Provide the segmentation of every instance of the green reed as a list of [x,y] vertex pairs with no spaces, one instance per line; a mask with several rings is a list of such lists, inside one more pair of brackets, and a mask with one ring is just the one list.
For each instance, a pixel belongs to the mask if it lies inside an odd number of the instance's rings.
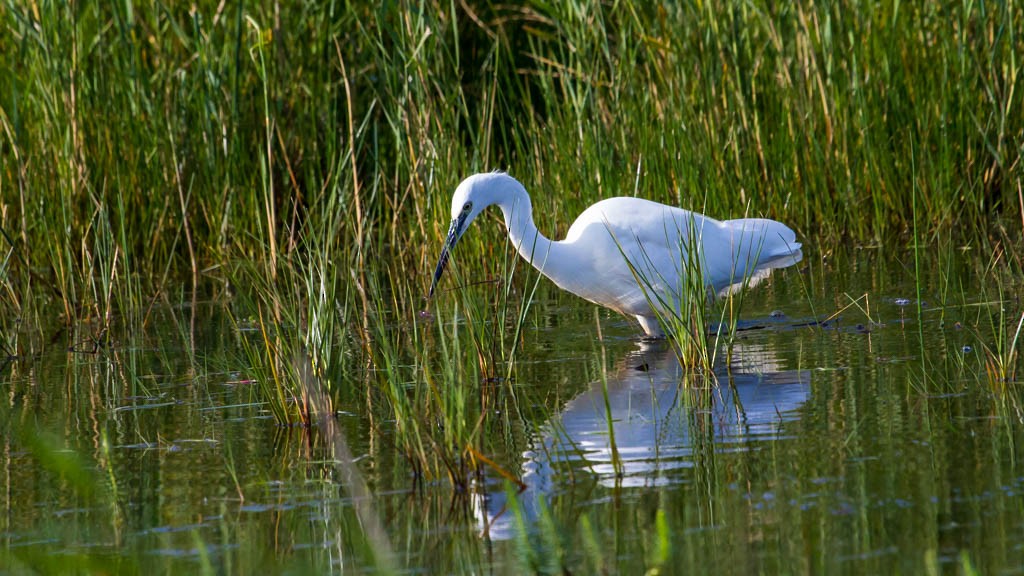
[[[806,2],[774,8],[742,4],[661,6],[583,2],[526,5],[523,11],[488,2],[471,4],[472,14],[443,4],[367,7],[309,3],[226,8],[210,1],[168,10],[158,4],[4,4],[0,104],[3,203],[5,309],[36,320],[59,312],[67,324],[88,320],[95,337],[103,334],[116,314],[133,317],[176,284],[229,283],[241,295],[240,327],[251,319],[262,335],[248,356],[280,421],[309,420],[291,364],[296,348],[304,349],[322,374],[342,374],[345,366],[380,365],[399,372],[401,343],[385,344],[383,317],[415,325],[422,291],[447,222],[447,196],[461,178],[474,170],[507,167],[531,189],[539,224],[555,238],[587,204],[605,196],[633,194],[726,217],[750,211],[783,220],[820,245],[846,236],[860,242],[890,242],[914,225],[916,242],[957,224],[966,238],[986,238],[994,213],[1012,216],[1021,169],[1020,38],[1022,7],[1009,3],[994,8],[978,4],[864,7]],[[506,334],[504,316],[530,280],[508,282],[499,309],[462,299],[469,350],[456,332],[439,334],[449,358],[477,364],[473,377],[491,378],[516,349],[524,314]],[[477,272],[496,260],[496,232],[460,245],[460,266]],[[706,334],[707,310],[696,298],[686,333]],[[403,356],[416,366],[428,360],[425,337],[418,333]],[[466,374],[459,369],[429,376],[447,383]],[[449,399],[453,418],[466,398]]]
[[[423,298],[448,220],[450,192],[470,172],[506,168],[530,189],[539,227],[558,239],[581,210],[600,198],[633,194],[723,218],[760,214],[792,225],[805,245],[903,245],[912,227],[914,246],[954,241],[1016,253],[1024,139],[1020,85],[1024,6],[1014,2],[910,5],[804,1],[793,4],[701,3],[655,6],[640,2],[494,3],[396,2],[376,6],[335,2],[227,4],[204,0],[188,4],[4,2],[0,9],[0,324],[7,355],[32,355],[50,346],[40,327],[55,321],[100,342],[111,329],[143,334],[153,304],[196,292],[229,303],[246,357],[239,359],[278,422],[312,424],[319,419],[299,376],[309,367],[332,399],[360,397],[377,421],[396,422],[395,446],[422,478],[446,476],[458,486],[490,455],[485,431],[512,425],[488,421],[493,407],[519,407],[510,378],[539,279],[502,243],[499,225],[460,242],[455,289],[426,304]],[[995,331],[991,364],[1002,379],[1013,378],[1019,330]],[[684,330],[704,339],[709,318],[703,297],[692,299]],[[1021,269],[1000,261],[998,274],[1012,276]],[[1013,327],[1016,311],[992,322]],[[501,276],[497,287],[472,283]]]
[[[274,10],[268,4],[228,9],[210,1],[166,11],[160,4],[58,6],[9,3],[0,8],[4,28],[0,130],[3,140],[4,229],[23,257],[10,274],[26,278],[32,269],[60,294],[60,308],[72,318],[107,307],[90,274],[109,278],[130,308],[140,296],[126,285],[133,276],[151,293],[165,268],[177,279],[261,250],[270,264],[295,236],[312,198],[347,181],[342,207],[352,216],[342,231],[362,267],[396,249],[407,264],[424,262],[443,225],[446,194],[470,168],[510,167],[535,193],[552,196],[536,210],[554,230],[567,225],[579,208],[601,197],[632,192],[682,206],[705,197],[708,212],[724,217],[745,208],[790,222],[805,236],[881,241],[903,234],[912,213],[908,182],[919,181],[922,230],[958,225],[967,235],[986,234],[992,213],[1016,211],[1014,183],[1020,179],[1020,26],[1023,9],[1014,3],[863,7],[805,2],[783,7],[577,3],[526,6],[522,11],[484,1],[471,6],[475,19],[445,5],[365,7],[300,3]],[[127,253],[133,257],[130,271],[115,278],[108,269]]]

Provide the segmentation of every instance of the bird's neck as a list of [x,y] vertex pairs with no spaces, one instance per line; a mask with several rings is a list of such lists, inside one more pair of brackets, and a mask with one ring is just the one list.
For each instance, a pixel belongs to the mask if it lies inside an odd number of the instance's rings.
[[552,275],[555,271],[551,264],[555,261],[551,251],[557,244],[540,233],[533,220],[531,201],[525,192],[506,199],[498,204],[503,213],[510,240],[523,258],[529,262],[540,272],[553,279]]

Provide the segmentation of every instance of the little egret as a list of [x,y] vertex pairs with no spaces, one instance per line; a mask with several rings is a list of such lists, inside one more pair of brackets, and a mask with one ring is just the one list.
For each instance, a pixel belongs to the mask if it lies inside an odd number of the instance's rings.
[[[718,221],[697,213],[639,198],[621,197],[602,200],[586,209],[572,225],[563,241],[551,241],[540,233],[533,221],[531,200],[523,184],[503,172],[470,175],[456,188],[452,201],[452,219],[429,291],[431,296],[447,265],[450,253],[473,220],[487,207],[495,204],[502,210],[509,238],[521,256],[558,286],[589,301],[636,318],[648,337],[662,337],[658,316],[677,312],[687,289],[687,275],[699,271],[708,296],[723,296],[765,279],[772,269],[788,267],[802,259],[801,246],[790,228],[770,219],[742,219]],[[695,245],[697,260],[691,259],[690,246]]]

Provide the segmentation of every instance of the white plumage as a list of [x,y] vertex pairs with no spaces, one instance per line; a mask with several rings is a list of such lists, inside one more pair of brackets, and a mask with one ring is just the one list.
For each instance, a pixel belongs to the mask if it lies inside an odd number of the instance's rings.
[[431,295],[447,264],[449,253],[470,224],[488,206],[497,205],[503,213],[509,237],[521,256],[558,286],[592,302],[637,318],[646,334],[655,337],[664,335],[657,320],[658,314],[675,313],[687,288],[687,273],[700,268],[708,294],[722,296],[765,279],[772,269],[790,266],[802,258],[801,248],[791,228],[769,219],[743,219],[720,221],[689,211],[638,198],[622,197],[603,200],[587,208],[573,223],[563,241],[552,241],[540,234],[533,221],[531,200],[523,185],[509,175],[497,172],[472,175],[459,184],[452,198],[452,220],[430,290]]

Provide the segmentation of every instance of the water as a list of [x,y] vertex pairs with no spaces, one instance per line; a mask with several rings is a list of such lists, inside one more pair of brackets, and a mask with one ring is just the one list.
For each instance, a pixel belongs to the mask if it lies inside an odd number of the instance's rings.
[[714,381],[702,377],[689,383],[671,348],[667,344],[638,342],[637,349],[626,354],[611,373],[607,373],[566,403],[534,436],[521,458],[522,488],[515,494],[525,518],[515,518],[499,486],[480,486],[477,512],[483,534],[498,541],[513,538],[524,524],[532,524],[538,519],[540,503],[566,491],[564,479],[591,476],[600,487],[613,490],[654,488],[689,482],[699,450],[737,451],[758,450],[759,442],[784,438],[783,423],[798,416],[798,410],[808,397],[810,380],[808,371],[781,369],[771,350],[761,342],[739,342],[729,367],[716,372]]
[[[985,294],[985,278],[942,258],[927,264],[919,301],[910,257],[854,251],[779,277],[750,294],[731,356],[720,351],[713,376],[682,372],[666,345],[639,341],[627,321],[544,287],[535,301],[514,381],[491,384],[506,395],[485,413],[487,463],[460,488],[446,477],[417,476],[396,446],[396,424],[377,412],[363,389],[340,392],[337,434],[356,464],[337,464],[338,442],[275,423],[243,366],[239,331],[220,302],[166,309],[150,333],[116,339],[94,353],[68,352],[56,344],[42,357],[16,360],[1,373],[7,393],[2,486],[2,570],[64,572],[70,567],[119,571],[316,572],[385,568],[422,573],[555,571],[640,573],[659,566],[663,573],[956,573],[969,565],[988,575],[1024,572],[1024,471],[1018,465],[1022,433],[1020,384],[992,385],[984,366],[1001,305]],[[54,462],[16,431],[30,426],[54,446],[72,445],[78,452],[55,451],[78,464]],[[56,341],[83,342],[91,329],[85,327]],[[1016,301],[1003,303],[1007,325],[1020,313]]]

